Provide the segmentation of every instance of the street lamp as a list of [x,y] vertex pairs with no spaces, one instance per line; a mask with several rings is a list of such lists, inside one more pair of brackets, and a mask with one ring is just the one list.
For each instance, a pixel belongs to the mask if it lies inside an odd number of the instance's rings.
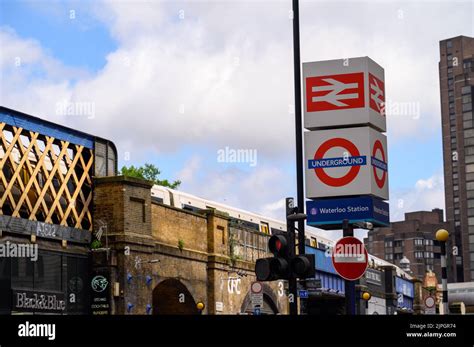
[[443,314],[449,314],[448,298],[447,279],[446,255],[446,243],[449,237],[449,232],[444,229],[440,229],[435,233],[436,240],[440,242],[441,250],[441,256],[442,278],[442,291],[443,296],[442,300],[443,310]]

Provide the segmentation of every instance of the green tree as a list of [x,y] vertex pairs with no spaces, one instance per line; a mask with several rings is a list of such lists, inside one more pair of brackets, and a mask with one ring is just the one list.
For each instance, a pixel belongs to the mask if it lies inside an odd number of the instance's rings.
[[161,180],[157,177],[162,173],[155,165],[147,163],[143,166],[136,167],[132,165],[128,167],[124,165],[121,170],[121,175],[132,177],[144,179],[151,181],[155,184],[168,187],[173,189],[177,189],[180,185],[182,181],[176,180],[171,183],[166,179]]

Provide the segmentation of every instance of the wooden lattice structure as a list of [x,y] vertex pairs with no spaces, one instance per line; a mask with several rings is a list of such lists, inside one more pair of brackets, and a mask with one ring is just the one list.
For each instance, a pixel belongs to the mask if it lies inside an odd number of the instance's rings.
[[94,151],[93,146],[74,143],[64,136],[54,137],[50,131],[46,135],[37,129],[23,127],[19,124],[10,124],[6,122],[0,122],[0,214],[88,230],[92,230],[92,181],[94,157]]

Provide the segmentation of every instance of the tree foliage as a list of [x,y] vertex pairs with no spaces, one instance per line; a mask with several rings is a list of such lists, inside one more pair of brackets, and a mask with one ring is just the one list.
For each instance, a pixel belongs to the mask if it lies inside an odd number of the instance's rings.
[[128,167],[124,165],[121,170],[121,175],[132,177],[144,179],[151,181],[155,184],[168,187],[173,189],[177,189],[180,185],[182,181],[176,180],[172,182],[172,183],[166,179],[159,179],[158,176],[162,173],[156,166],[152,164],[147,163],[142,166],[138,166],[136,167],[132,165]]

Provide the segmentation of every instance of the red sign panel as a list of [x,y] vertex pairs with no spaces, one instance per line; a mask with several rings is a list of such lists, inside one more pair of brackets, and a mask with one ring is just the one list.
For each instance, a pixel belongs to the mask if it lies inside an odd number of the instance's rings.
[[354,281],[363,276],[368,266],[368,253],[363,243],[358,239],[354,237],[344,237],[337,241],[332,252],[332,262],[337,273],[343,278],[347,280]]
[[379,79],[370,73],[369,74],[369,79],[370,101],[370,108],[384,116],[385,114],[385,98],[384,83]]
[[307,112],[312,112],[358,108],[364,107],[364,72],[355,73],[332,75],[309,77],[306,78],[306,102]]

